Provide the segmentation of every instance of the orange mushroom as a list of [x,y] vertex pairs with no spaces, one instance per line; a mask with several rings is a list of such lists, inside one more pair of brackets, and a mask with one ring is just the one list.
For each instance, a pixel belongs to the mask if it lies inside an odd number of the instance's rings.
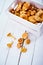
[[17,44],[17,48],[21,48],[22,45],[19,43]]
[[26,44],[30,44],[31,40],[30,42],[30,39],[27,38],[25,41]]
[[25,53],[27,50],[25,47],[22,47],[21,50],[21,52]]
[[10,33],[8,33],[7,36],[13,38],[15,41],[16,38]]
[[22,44],[24,40],[22,39],[24,38],[19,38],[18,41],[21,45]]
[[28,33],[26,32],[22,34],[22,38],[24,39],[28,38]]
[[7,47],[11,48],[13,43],[14,42],[11,42],[7,44]]

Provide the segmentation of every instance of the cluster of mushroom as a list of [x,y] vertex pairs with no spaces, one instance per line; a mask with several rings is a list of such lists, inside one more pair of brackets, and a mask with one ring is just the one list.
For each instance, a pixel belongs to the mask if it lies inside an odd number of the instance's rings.
[[27,50],[27,48],[25,48],[24,43],[29,44],[30,44],[30,39],[28,38],[28,34],[29,33],[25,32],[22,34],[22,38],[20,38],[18,39],[17,48],[19,48],[21,52],[25,53]]
[[[25,53],[27,51],[27,47],[26,49],[24,45],[26,42],[26,44],[30,44],[31,41],[30,40],[27,32],[24,32],[22,35],[22,37],[18,39],[17,48],[21,50],[19,51]],[[8,32],[7,37],[13,38],[15,40],[16,39],[10,32],[9,34]],[[14,42],[11,42],[6,45],[8,46],[6,47],[11,48]]]

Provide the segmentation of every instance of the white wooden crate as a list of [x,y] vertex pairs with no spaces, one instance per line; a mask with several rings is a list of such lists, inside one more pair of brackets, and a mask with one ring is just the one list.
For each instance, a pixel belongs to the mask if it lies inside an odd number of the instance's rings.
[[[9,12],[10,8],[15,8],[19,0],[18,1],[17,0],[12,3],[5,12],[7,12],[7,14],[6,15],[8,15],[8,16],[10,19],[15,20],[17,22],[25,26],[26,27],[30,29],[29,31],[30,31],[38,37],[42,34],[42,31],[41,28],[43,27],[43,23],[33,24],[33,23],[29,22],[27,20],[25,20]],[[25,0],[23,0],[24,2]],[[28,0],[26,0],[27,2]],[[31,31],[31,30],[33,30]],[[33,31],[33,32],[32,31]],[[38,34],[38,35],[37,34]]]

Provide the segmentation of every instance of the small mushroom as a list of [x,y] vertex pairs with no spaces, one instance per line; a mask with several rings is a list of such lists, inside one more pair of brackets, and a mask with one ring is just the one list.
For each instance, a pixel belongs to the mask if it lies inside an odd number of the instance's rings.
[[26,32],[22,34],[22,38],[24,39],[28,38],[28,33]]
[[27,50],[25,47],[22,47],[21,50],[21,52],[25,53]]
[[30,44],[31,40],[30,42],[30,39],[27,38],[25,41],[26,44]]
[[10,33],[8,33],[7,36],[13,38],[15,41],[16,38]]
[[7,44],[7,47],[10,48],[12,47],[13,43],[14,42],[11,42]]
[[24,41],[23,38],[19,38],[18,41],[21,45]]
[[23,46],[19,43],[17,43],[17,48],[21,48]]

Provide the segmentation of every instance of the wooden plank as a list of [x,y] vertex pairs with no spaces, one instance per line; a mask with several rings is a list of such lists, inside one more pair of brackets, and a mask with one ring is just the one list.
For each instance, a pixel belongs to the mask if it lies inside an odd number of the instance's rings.
[[34,36],[30,33],[29,32],[29,37],[31,41],[32,42],[28,45],[24,44],[24,45],[27,49],[27,52],[26,53],[22,53],[19,65],[31,65],[33,60],[33,56],[35,47],[35,40],[36,42],[35,36]]
[[[13,34],[17,39],[21,37],[22,33],[24,32],[26,28],[23,26],[21,26],[18,22],[17,24],[15,20],[15,22],[11,20],[8,20],[6,25],[5,30],[3,33],[2,39],[0,45],[0,64],[3,65],[5,64],[5,61],[6,63],[6,65],[15,65],[13,64],[17,65],[20,52],[16,46],[17,42],[17,40],[15,41],[12,39],[6,36],[9,32]],[[14,41],[13,47],[10,49],[9,54],[7,61],[7,63],[6,60],[6,58],[8,53],[8,49],[6,45],[8,45],[6,44],[12,41]]]

